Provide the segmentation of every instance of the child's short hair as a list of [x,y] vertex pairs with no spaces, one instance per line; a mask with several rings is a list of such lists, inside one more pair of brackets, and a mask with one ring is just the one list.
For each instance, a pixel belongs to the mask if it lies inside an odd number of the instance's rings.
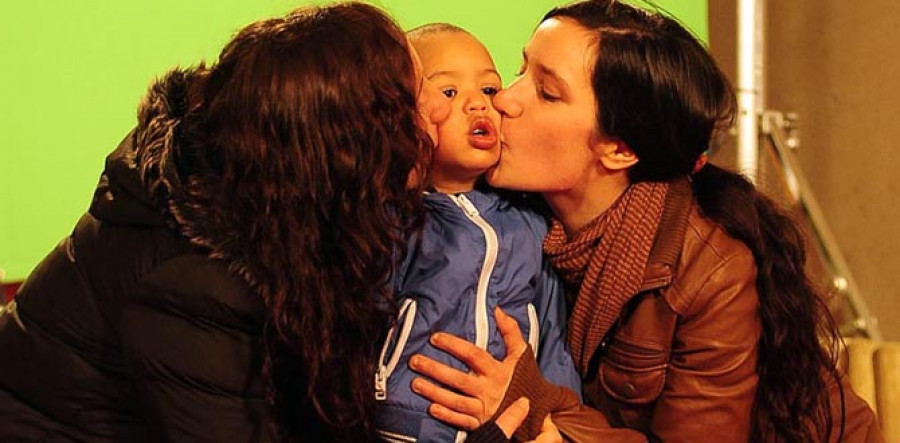
[[460,27],[449,23],[437,22],[421,25],[407,31],[407,37],[413,41],[427,36],[442,33],[463,33],[471,35],[471,33]]

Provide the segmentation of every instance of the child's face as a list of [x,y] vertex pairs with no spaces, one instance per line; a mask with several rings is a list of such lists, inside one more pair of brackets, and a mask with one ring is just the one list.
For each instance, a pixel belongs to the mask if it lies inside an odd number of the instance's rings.
[[431,182],[438,191],[452,193],[470,190],[479,176],[499,161],[499,134],[500,116],[492,103],[492,98],[501,87],[501,81],[491,57],[483,45],[470,35],[462,32],[441,32],[419,38],[415,44],[422,61],[426,77],[439,89],[451,104],[450,116],[438,125],[438,143],[431,172]]

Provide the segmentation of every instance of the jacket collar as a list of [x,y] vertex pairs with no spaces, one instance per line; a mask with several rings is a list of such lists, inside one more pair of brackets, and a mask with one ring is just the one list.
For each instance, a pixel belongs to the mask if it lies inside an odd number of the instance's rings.
[[464,197],[475,206],[476,209],[482,214],[504,208],[505,199],[501,198],[496,191],[490,188],[481,189],[477,188],[468,191],[452,194],[448,194],[437,191],[432,188],[423,193],[426,206],[432,209],[458,211],[458,206],[451,197]]
[[690,181],[686,177],[672,182],[670,186],[663,211],[645,271],[644,281],[641,286],[640,292],[650,291],[670,285],[673,281],[675,275],[680,254],[683,246],[693,199],[693,193]]

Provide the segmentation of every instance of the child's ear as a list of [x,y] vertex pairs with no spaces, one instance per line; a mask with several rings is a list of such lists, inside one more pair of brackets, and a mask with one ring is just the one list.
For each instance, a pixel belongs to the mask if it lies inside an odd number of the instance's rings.
[[625,170],[637,164],[639,160],[635,153],[622,141],[618,139],[606,139],[599,142],[596,146],[597,154],[602,165],[608,170],[617,171]]

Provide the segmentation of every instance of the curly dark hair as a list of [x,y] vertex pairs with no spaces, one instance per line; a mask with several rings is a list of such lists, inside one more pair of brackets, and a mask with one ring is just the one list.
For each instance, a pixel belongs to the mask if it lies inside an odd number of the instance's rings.
[[193,107],[183,120],[174,159],[184,188],[172,210],[184,234],[222,259],[260,295],[267,309],[264,330],[264,372],[281,439],[287,440],[368,440],[373,433],[375,347],[394,314],[388,282],[406,237],[422,221],[421,185],[408,183],[412,171],[423,178],[432,146],[416,110],[417,81],[406,38],[396,24],[379,9],[362,3],[343,3],[325,7],[302,8],[282,17],[258,21],[239,31],[191,90]]
[[753,253],[758,271],[756,285],[759,296],[762,333],[759,343],[757,370],[760,377],[753,411],[752,441],[828,441],[833,423],[827,384],[838,381],[837,354],[840,335],[825,301],[803,270],[806,257],[802,234],[789,216],[741,175],[709,164],[691,175],[698,157],[708,150],[714,131],[733,122],[736,102],[732,86],[698,39],[672,18],[613,0],[585,0],[552,10],[543,18],[565,17],[596,33],[598,57],[593,68],[592,82],[598,105],[598,126],[603,133],[621,140],[641,159],[628,173],[632,181],[668,181],[689,175],[702,214],[723,226],[730,235],[746,244]]

